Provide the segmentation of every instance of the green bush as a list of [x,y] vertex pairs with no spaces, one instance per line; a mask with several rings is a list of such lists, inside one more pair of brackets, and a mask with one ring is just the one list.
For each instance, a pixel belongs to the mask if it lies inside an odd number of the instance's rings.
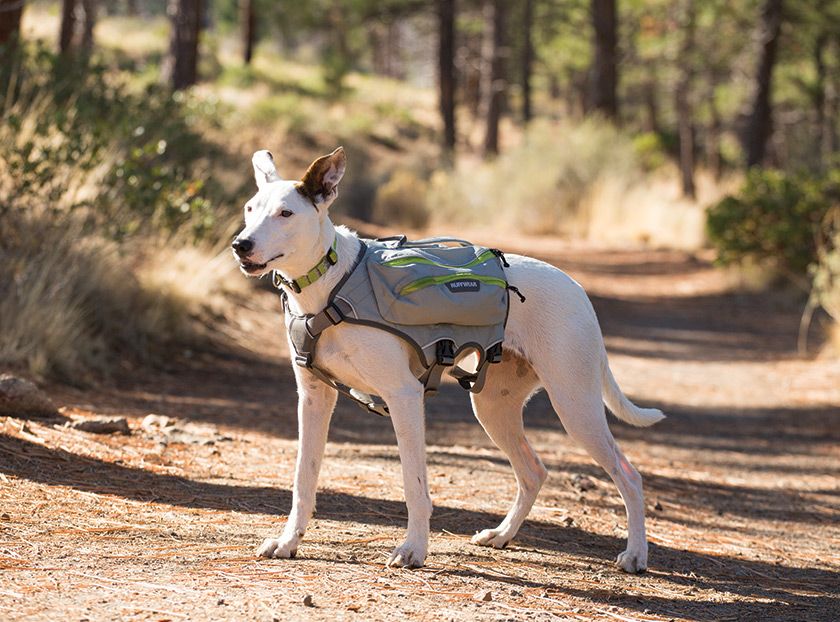
[[817,248],[822,225],[831,206],[840,203],[840,169],[836,168],[824,174],[791,174],[773,170],[753,170],[749,174],[738,195],[726,197],[707,211],[707,231],[710,240],[717,249],[721,263],[731,263],[749,259],[771,264],[782,272],[793,275],[804,275],[817,258]]
[[0,172],[0,215],[11,210],[34,210],[81,216],[91,230],[95,228],[117,238],[142,231],[172,231],[188,225],[197,237],[206,234],[213,224],[209,187],[194,171],[194,162],[208,150],[188,121],[194,110],[181,94],[172,95],[162,87],[153,85],[140,92],[133,91],[102,64],[64,61],[43,47],[22,46],[0,71],[0,92],[10,94],[0,102],[0,160],[7,164]]

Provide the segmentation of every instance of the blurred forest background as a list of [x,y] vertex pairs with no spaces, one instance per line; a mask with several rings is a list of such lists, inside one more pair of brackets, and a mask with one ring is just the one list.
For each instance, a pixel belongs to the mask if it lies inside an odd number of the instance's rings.
[[250,288],[225,249],[241,221],[241,206],[254,190],[249,157],[257,149],[270,148],[284,176],[299,175],[313,158],[343,143],[350,159],[335,217],[354,223],[372,222],[396,231],[504,230],[600,245],[712,248],[720,262],[738,266],[745,288],[786,283],[805,306],[804,326],[817,311],[840,321],[840,0],[436,0],[315,0],[308,2],[238,0],[0,0],[0,364],[74,382],[162,356],[172,344],[187,344],[219,331],[230,296]]

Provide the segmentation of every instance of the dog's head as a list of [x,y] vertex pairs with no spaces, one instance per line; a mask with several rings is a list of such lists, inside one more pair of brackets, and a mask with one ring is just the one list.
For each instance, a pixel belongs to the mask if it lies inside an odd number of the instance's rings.
[[271,153],[266,150],[256,152],[252,160],[258,191],[244,206],[245,226],[232,242],[232,249],[242,271],[248,276],[260,276],[274,269],[294,273],[310,269],[313,258],[323,255],[321,236],[328,209],[337,196],[337,187],[345,171],[346,157],[343,147],[339,147],[333,152],[314,161],[300,181],[283,180],[279,177]]

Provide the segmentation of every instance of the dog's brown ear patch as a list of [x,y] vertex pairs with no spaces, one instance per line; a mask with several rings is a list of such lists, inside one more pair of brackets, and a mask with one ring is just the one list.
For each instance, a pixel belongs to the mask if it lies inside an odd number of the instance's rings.
[[339,147],[329,155],[323,156],[315,160],[309,167],[298,186],[298,190],[312,201],[316,206],[334,199],[337,195],[337,187],[345,171],[346,165],[346,156],[343,147]]

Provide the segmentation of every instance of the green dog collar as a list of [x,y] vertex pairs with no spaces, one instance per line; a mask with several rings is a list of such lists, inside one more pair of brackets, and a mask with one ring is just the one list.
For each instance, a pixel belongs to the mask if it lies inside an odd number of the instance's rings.
[[332,265],[337,264],[338,258],[336,249],[337,243],[337,237],[332,246],[320,262],[304,275],[292,280],[285,279],[278,271],[273,271],[273,285],[278,288],[284,285],[296,293],[300,293],[302,289],[314,283],[324,275]]

